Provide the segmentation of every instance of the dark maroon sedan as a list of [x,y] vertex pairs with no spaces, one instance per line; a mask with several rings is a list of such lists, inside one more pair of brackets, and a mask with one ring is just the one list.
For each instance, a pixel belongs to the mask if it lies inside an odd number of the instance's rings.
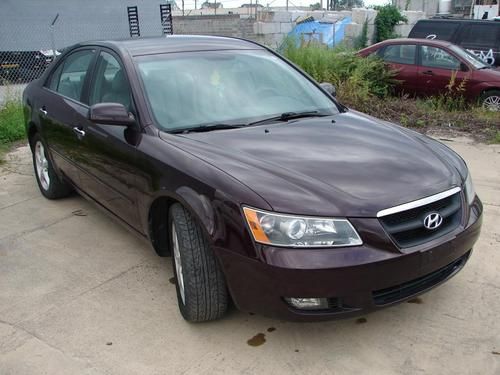
[[30,84],[24,92],[25,118],[38,185],[43,195],[50,199],[66,197],[74,189],[143,238],[150,240],[158,255],[172,255],[180,311],[187,321],[213,320],[225,315],[230,297],[241,310],[291,320],[313,320],[352,316],[404,301],[430,289],[452,277],[464,266],[480,233],[482,209],[463,159],[445,146],[425,136],[345,108],[333,98],[331,85],[320,85],[272,51],[252,42],[231,38],[177,36],[164,38],[82,43],[66,50],[39,80]]
[[495,111],[500,111],[500,71],[484,63],[473,54],[460,47],[445,41],[424,39],[392,39],[375,44],[360,51],[359,56],[366,56],[375,54],[391,65],[397,72],[396,78],[400,81],[399,90],[405,93],[423,96],[431,96],[445,93],[453,74],[457,86],[464,80],[464,96],[471,101],[479,102],[483,107]]

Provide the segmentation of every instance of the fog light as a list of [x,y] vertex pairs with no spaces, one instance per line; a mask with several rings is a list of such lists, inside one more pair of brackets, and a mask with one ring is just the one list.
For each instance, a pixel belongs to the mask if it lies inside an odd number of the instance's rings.
[[287,302],[293,307],[297,309],[306,310],[322,310],[328,308],[328,302],[326,298],[285,298],[286,302]]

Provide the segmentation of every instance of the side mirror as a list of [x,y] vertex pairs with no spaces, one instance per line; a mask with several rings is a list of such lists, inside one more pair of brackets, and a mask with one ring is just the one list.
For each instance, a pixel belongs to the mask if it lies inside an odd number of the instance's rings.
[[462,63],[464,62],[460,63],[460,71],[465,72],[469,71],[469,70],[468,66],[464,63]]
[[322,82],[324,83],[320,83],[320,85],[323,89],[324,90],[334,97],[336,97],[336,87],[332,84],[328,82]]
[[129,113],[125,106],[119,103],[99,103],[91,106],[89,112],[89,120],[95,123],[110,125],[127,126],[134,125],[136,121],[133,115]]

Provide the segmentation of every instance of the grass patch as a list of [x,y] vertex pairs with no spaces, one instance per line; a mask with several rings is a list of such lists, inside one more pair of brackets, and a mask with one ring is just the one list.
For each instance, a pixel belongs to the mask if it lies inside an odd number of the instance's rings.
[[9,149],[11,145],[15,142],[25,138],[24,119],[21,101],[8,99],[2,106],[0,109],[0,164],[3,160],[3,156]]

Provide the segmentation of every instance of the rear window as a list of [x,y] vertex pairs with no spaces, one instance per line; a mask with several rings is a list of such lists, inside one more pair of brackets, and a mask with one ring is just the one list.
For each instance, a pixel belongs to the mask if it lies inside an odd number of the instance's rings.
[[414,26],[409,35],[410,38],[419,38],[438,39],[443,40],[450,41],[453,35],[460,25],[457,23],[450,23],[445,21],[429,22],[422,22],[420,21]]
[[475,46],[482,47],[480,46],[491,48],[498,46],[499,42],[497,40],[499,32],[500,25],[490,24],[471,24],[464,28],[461,34],[460,41],[459,39],[458,44],[468,46]]

